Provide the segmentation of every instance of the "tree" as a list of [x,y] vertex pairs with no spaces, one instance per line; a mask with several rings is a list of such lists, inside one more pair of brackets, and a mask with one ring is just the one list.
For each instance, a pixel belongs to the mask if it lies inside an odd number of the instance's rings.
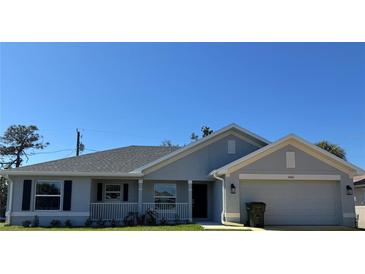
[[164,140],[161,144],[161,146],[166,147],[179,147],[179,145],[177,145],[173,144],[171,140]]
[[[214,132],[212,131],[214,130],[209,129],[211,128],[207,126],[202,126],[201,129],[202,134],[202,138],[206,137]],[[192,142],[194,142],[198,140],[199,139],[199,135],[195,134],[195,132],[192,133],[190,138]]]
[[44,138],[37,133],[38,129],[37,126],[33,125],[28,126],[22,125],[12,125],[5,131],[4,135],[0,137],[0,152],[1,160],[0,164],[2,168],[20,167],[25,157],[28,161],[30,155],[34,155],[34,150],[43,149],[50,144],[47,142],[45,143],[41,140]]
[[192,140],[190,141],[194,141],[193,142],[198,140],[199,138],[199,136],[195,134],[195,133],[194,131],[191,135],[190,139]]
[[345,150],[336,144],[333,144],[325,140],[324,140],[314,144],[321,148],[344,160],[346,160],[346,154]]
[[161,146],[166,147],[172,147],[173,145],[172,146],[172,141],[170,140],[164,140],[161,144]]
[[202,133],[203,133],[202,138],[207,137],[209,135],[213,133],[213,130],[209,129],[211,128],[207,126],[203,126],[201,129]]

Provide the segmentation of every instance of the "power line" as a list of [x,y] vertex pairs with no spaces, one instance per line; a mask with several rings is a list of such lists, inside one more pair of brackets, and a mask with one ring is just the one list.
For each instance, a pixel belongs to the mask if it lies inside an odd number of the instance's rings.
[[62,150],[54,151],[42,152],[32,153],[33,155],[44,154],[49,154],[62,152],[67,151],[74,151],[74,149],[64,149]]

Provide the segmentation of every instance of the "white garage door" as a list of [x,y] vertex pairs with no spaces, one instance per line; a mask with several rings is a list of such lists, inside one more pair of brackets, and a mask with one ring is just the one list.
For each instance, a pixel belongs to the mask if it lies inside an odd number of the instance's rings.
[[331,181],[248,181],[244,180],[240,182],[241,211],[242,221],[245,222],[247,217],[245,202],[266,202],[265,225],[335,225],[339,224],[340,210],[340,202],[339,183]]

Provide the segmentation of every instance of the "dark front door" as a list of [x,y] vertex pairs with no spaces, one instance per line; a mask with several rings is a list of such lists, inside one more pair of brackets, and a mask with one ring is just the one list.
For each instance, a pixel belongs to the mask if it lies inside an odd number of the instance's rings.
[[192,189],[192,196],[193,218],[207,218],[207,201],[208,203],[207,196],[207,185],[205,184],[193,184]]

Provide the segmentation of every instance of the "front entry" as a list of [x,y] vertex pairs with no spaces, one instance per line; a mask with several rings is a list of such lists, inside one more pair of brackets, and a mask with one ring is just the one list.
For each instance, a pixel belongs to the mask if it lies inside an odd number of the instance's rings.
[[207,208],[208,196],[207,198],[208,193],[208,189],[207,184],[193,184],[192,187],[192,202],[193,218],[207,218],[208,216]]

